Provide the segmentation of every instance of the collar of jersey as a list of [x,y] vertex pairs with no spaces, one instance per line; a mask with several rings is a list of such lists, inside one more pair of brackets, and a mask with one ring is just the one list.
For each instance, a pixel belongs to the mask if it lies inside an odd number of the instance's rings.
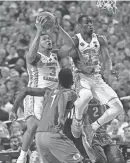
[[47,58],[48,58],[48,59],[52,57],[52,52],[49,57],[40,52],[38,52],[38,54],[43,55]]

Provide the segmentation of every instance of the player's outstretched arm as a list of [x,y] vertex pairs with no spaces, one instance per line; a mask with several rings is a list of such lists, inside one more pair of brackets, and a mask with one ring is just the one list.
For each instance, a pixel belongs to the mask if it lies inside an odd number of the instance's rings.
[[110,55],[108,49],[108,45],[107,40],[105,36],[98,36],[99,42],[100,42],[101,50],[100,49],[103,61],[103,65],[104,71],[105,72],[108,74],[108,78],[110,74],[112,69],[112,63]]
[[74,41],[73,40],[69,34],[59,25],[57,18],[55,19],[56,23],[55,23],[58,28],[58,29],[61,33],[65,42],[65,44],[69,45],[70,47],[74,47],[75,45]]
[[41,17],[38,19],[40,19],[38,24],[36,24],[37,31],[35,36],[30,46],[29,51],[26,56],[27,63],[33,64],[37,59],[38,61],[40,56],[38,56],[37,51],[38,53],[40,38],[41,34],[44,29],[43,28],[44,23],[48,20],[46,19]]
[[21,101],[23,101],[23,100],[27,95],[36,96],[44,96],[44,95],[47,89],[48,90],[50,89],[46,88],[34,88],[28,87],[26,88],[22,91],[20,92],[16,99],[14,103],[13,110],[13,112],[17,113],[17,110]]

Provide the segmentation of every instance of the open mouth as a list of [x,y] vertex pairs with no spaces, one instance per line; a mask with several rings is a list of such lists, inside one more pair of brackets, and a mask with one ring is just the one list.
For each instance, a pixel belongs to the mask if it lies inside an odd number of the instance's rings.
[[46,43],[49,45],[49,46],[53,44],[49,41],[49,42]]

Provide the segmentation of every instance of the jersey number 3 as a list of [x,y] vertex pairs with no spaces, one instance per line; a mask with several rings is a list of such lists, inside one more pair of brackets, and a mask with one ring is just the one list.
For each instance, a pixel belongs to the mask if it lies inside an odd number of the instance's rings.
[[50,67],[51,72],[50,75],[52,76],[56,76],[56,67]]

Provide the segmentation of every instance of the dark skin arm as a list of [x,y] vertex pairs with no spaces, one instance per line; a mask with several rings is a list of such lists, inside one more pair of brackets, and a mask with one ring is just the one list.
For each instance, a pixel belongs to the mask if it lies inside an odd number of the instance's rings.
[[41,17],[40,19],[39,17],[39,22],[40,23],[36,24],[37,31],[35,36],[30,46],[29,51],[26,56],[26,59],[27,63],[32,64],[33,64],[38,60],[39,62],[40,57],[41,56],[37,54],[39,48],[40,38],[41,34],[44,29],[43,30],[43,25],[47,20],[48,19],[44,19]]
[[59,115],[58,122],[59,120],[59,125],[64,125],[66,118],[68,114],[67,110],[65,109],[69,109],[68,110],[72,108],[74,102],[76,101],[77,97],[76,93],[74,92],[69,92],[71,91],[62,93],[59,99],[58,106],[58,111]]
[[46,91],[50,89],[46,88],[34,88],[28,87],[24,89],[17,97],[14,103],[13,110],[13,112],[17,113],[17,110],[21,101],[23,101],[23,100],[27,95],[34,96],[40,96],[40,97],[45,95]]
[[106,73],[109,79],[109,77],[110,73],[111,75],[112,67],[112,63],[110,55],[108,49],[108,45],[107,40],[105,36],[98,36],[98,39],[101,47],[100,48],[101,55],[102,57],[103,65],[104,73]]
[[57,54],[60,59],[61,59],[68,56],[72,57],[74,59],[78,57],[78,50],[77,50],[79,42],[77,38],[77,36],[73,37],[72,36],[71,42],[73,43],[65,44],[58,50],[58,54]]

